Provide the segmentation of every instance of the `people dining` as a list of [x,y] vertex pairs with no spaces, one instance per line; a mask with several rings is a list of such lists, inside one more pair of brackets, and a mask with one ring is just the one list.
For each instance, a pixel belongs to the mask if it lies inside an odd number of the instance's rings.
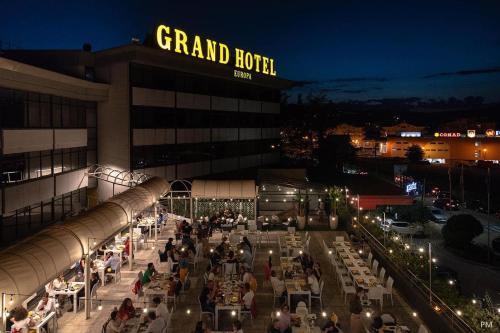
[[127,321],[129,319],[134,317],[135,315],[135,309],[133,305],[132,300],[129,298],[125,298],[120,306],[118,310],[118,318],[123,321]]
[[231,333],[243,333],[242,324],[239,320],[237,320],[233,322],[233,332]]
[[254,294],[253,290],[251,290],[249,282],[244,285],[243,292],[242,302],[244,306],[245,311],[246,310],[251,310],[254,297],[255,294]]
[[198,321],[196,325],[194,333],[211,333],[210,329],[208,329],[206,323],[202,321]]
[[108,252],[106,255],[104,263],[105,271],[108,273],[113,273],[117,271],[118,270],[121,263],[121,259],[119,256],[115,256],[112,252]]
[[43,315],[45,315],[55,310],[55,303],[53,299],[49,297],[49,293],[45,292],[42,298],[39,302],[36,308],[36,311],[39,312],[43,313]]
[[155,305],[155,312],[157,317],[163,318],[165,322],[167,322],[169,318],[170,314],[168,310],[167,305],[163,302],[162,301],[160,297],[155,297],[153,298],[153,302]]
[[310,287],[311,293],[313,295],[319,295],[320,293],[319,281],[318,280],[316,276],[313,272],[313,270],[309,268],[309,269],[306,270],[307,279],[307,283]]
[[162,333],[166,325],[166,323],[163,318],[159,317],[157,317],[155,312],[153,311],[149,311],[145,321],[149,322],[148,327],[146,331],[146,333]]
[[372,333],[384,333],[386,328],[382,319],[380,316],[375,316],[377,317],[374,317],[372,322],[370,326],[369,332]]
[[141,281],[143,285],[147,283],[151,282],[152,278],[158,273],[155,268],[153,263],[148,263],[147,268],[144,272],[143,274],[142,281]]
[[279,315],[280,316],[276,316],[278,321],[278,325],[279,331],[280,333],[291,332],[291,315],[289,310],[289,306],[287,304],[283,304],[280,310]]
[[214,281],[210,280],[209,280],[206,285],[202,290],[201,295],[200,293],[199,300],[201,305],[202,311],[207,312],[214,312],[215,310],[215,302],[216,294],[217,290],[216,290]]
[[282,333],[282,332],[279,326],[279,319],[275,318],[272,323],[267,332],[268,333]]
[[121,333],[125,325],[125,321],[120,320],[119,315],[119,311],[115,308],[111,313],[108,321],[105,326],[106,328],[105,332],[108,333]]
[[271,270],[271,274],[270,281],[272,286],[275,293],[275,294],[280,295],[280,303],[284,302],[287,296],[287,293],[285,284],[284,280],[279,279],[276,272],[273,270]]
[[333,312],[330,316],[329,320],[322,326],[322,333],[342,333],[342,331],[339,326],[338,323],[338,316],[334,313]]
[[28,316],[28,311],[22,306],[17,306],[13,311],[13,315],[11,319],[12,324],[11,329],[11,333],[28,333],[29,329],[31,325],[31,320]]
[[254,252],[253,251],[252,245],[249,240],[247,236],[244,236],[242,240],[242,242],[246,248],[247,248],[250,253]]

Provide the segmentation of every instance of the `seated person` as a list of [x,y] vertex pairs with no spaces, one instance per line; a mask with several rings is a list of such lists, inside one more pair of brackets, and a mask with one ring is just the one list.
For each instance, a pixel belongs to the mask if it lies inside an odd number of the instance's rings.
[[251,310],[252,305],[255,293],[251,290],[249,282],[248,284],[247,282],[244,286],[243,292],[242,303],[244,305],[244,309],[247,310]]
[[121,259],[119,256],[115,256],[112,252],[108,252],[106,255],[104,263],[105,271],[107,273],[114,273],[119,267],[121,263]]
[[149,324],[146,333],[162,333],[166,325],[166,323],[163,318],[159,317],[157,317],[155,312],[154,311],[150,311],[145,319]]
[[47,292],[46,291],[42,298],[39,302],[36,308],[36,311],[39,312],[43,313],[43,315],[46,315],[51,312],[55,310],[55,304],[53,299],[49,297],[49,293]]
[[155,275],[159,274],[158,273],[155,268],[153,263],[148,263],[147,269],[145,271],[141,282],[143,285],[149,283]]
[[270,333],[282,333],[282,332],[279,325],[279,319],[275,318],[272,323],[267,332]]
[[385,331],[385,326],[381,317],[379,316],[377,316],[373,318],[373,321],[370,327],[369,333],[384,333]]
[[120,306],[118,310],[118,318],[123,321],[127,321],[129,319],[133,318],[135,315],[135,309],[133,305],[132,300],[129,298],[125,298]]
[[201,306],[203,312],[214,312],[215,308],[215,302],[216,290],[214,282],[214,281],[209,280],[207,284],[202,290],[201,295],[200,293],[199,299]]
[[288,305],[284,303],[281,308],[280,316],[276,319],[278,319],[278,326],[280,330],[280,332],[289,332],[291,333],[291,316]]
[[338,323],[338,318],[336,314],[334,313],[332,313],[330,317],[328,322],[323,325],[322,330],[323,333],[342,333],[342,331],[339,326]]
[[29,328],[32,326],[31,318],[28,315],[28,311],[22,306],[18,306],[13,310],[13,314],[10,320],[11,320],[12,324],[10,333],[28,333]]
[[155,312],[157,317],[160,318],[161,318],[167,323],[170,316],[170,312],[168,310],[167,305],[163,302],[162,301],[160,297],[155,297],[153,298],[153,302],[155,305]]
[[273,269],[271,272],[270,282],[276,294],[281,296],[279,301],[283,302],[285,297],[286,297],[286,288],[284,280],[280,280],[275,271]]
[[320,290],[319,283],[317,278],[314,274],[311,268],[306,270],[307,280],[307,284],[310,286],[311,294],[316,296],[320,294]]
[[242,240],[242,245],[246,247],[251,254],[253,250],[252,248],[252,245],[247,237],[248,236],[244,236]]
[[229,263],[233,263],[237,262],[236,258],[235,257],[234,251],[230,250],[227,257],[226,262]]
[[118,316],[118,309],[117,311],[116,308],[110,313],[110,318],[105,326],[106,326],[106,333],[118,333],[122,332],[123,328],[124,328],[125,322],[121,320]]

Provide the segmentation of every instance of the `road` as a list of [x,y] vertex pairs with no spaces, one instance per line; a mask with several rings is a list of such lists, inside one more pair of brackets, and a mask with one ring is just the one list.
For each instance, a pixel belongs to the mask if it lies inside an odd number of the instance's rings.
[[[441,233],[443,225],[430,222],[429,225],[430,234],[428,238],[422,239],[414,239],[415,242],[422,246],[426,245],[430,242],[432,244],[433,254],[435,253],[439,263],[452,269],[458,272],[463,294],[471,297],[474,296],[480,297],[484,296],[487,291],[495,304],[500,304],[500,269],[494,269],[485,265],[467,260],[455,255],[444,248]],[[444,212],[449,216],[459,214],[470,214],[476,217],[484,226],[484,232],[473,240],[478,243],[487,244],[487,229],[488,219],[490,219],[490,237],[493,239],[500,236],[500,221],[494,217],[468,210],[464,209],[458,211]]]

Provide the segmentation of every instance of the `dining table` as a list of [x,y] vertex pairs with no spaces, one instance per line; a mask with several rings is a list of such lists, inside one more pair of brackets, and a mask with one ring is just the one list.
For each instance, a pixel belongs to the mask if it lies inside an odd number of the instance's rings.
[[32,332],[39,333],[48,331],[53,332],[57,332],[57,319],[56,312],[52,311],[47,313],[36,311],[29,311],[28,316],[30,317],[32,325],[27,332],[32,333]]
[[58,288],[54,288],[52,291],[53,295],[58,295],[73,296],[73,309],[74,313],[77,313],[78,308],[76,305],[77,300],[79,291],[83,289],[85,286],[85,282],[68,282],[70,283],[65,283],[62,288],[56,289]]
[[305,298],[307,299],[309,311],[311,310],[311,291],[309,286],[307,283],[306,276],[300,263],[301,262],[296,261],[294,257],[280,257],[280,266],[283,272],[284,281],[288,296],[288,304],[291,310],[295,307],[291,302],[294,296]]
[[217,286],[217,291],[214,318],[214,325],[216,330],[218,330],[220,325],[219,320],[220,320],[221,312],[225,311],[230,313],[231,318],[237,319],[239,320],[241,318],[242,302],[241,292],[242,282],[238,280],[230,278],[226,278],[225,276],[217,276],[215,280],[214,280]]

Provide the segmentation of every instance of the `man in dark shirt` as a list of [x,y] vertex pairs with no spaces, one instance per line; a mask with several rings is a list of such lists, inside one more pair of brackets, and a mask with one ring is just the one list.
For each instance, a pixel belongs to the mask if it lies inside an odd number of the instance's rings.
[[216,290],[215,289],[214,282],[212,281],[208,281],[207,285],[203,288],[201,293],[199,297],[200,303],[201,303],[202,311],[207,312],[214,312],[215,308],[215,294]]

